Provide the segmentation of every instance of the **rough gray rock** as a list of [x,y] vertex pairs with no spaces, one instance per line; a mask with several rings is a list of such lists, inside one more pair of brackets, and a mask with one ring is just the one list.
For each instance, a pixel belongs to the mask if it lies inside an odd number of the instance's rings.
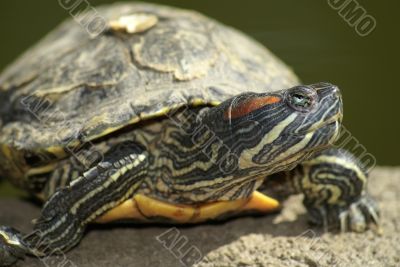
[[[285,208],[280,214],[257,217],[242,218],[218,224],[207,224],[188,227],[160,226],[134,226],[130,225],[98,226],[91,227],[81,244],[66,255],[39,260],[32,257],[20,262],[18,266],[94,266],[179,266],[192,265],[199,257],[203,258],[196,266],[201,267],[246,266],[296,266],[300,267],[331,266],[400,266],[400,202],[400,168],[379,167],[372,172],[370,183],[370,190],[381,206],[383,235],[379,235],[370,230],[363,234],[347,233],[343,234],[323,233],[320,229],[312,228],[307,224],[307,218],[299,197],[293,197],[286,203]],[[25,231],[31,230],[30,220],[38,216],[40,208],[25,200],[9,199],[0,199],[0,224],[11,225]],[[168,249],[169,241],[176,237],[180,239],[181,244],[172,249]]]

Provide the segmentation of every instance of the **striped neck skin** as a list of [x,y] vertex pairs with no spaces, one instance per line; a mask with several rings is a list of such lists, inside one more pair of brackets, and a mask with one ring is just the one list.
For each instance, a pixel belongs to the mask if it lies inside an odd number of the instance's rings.
[[162,142],[161,153],[158,160],[167,176],[172,177],[167,184],[172,188],[168,196],[171,200],[171,191],[176,192],[176,197],[181,203],[190,202],[222,200],[229,200],[246,196],[252,193],[261,182],[260,178],[280,171],[289,170],[315,152],[330,145],[337,137],[342,117],[342,104],[340,92],[336,86],[325,83],[320,83],[307,86],[297,86],[292,88],[271,93],[244,93],[226,101],[215,107],[196,110],[188,109],[180,114],[180,123],[174,123],[175,127],[170,127]]

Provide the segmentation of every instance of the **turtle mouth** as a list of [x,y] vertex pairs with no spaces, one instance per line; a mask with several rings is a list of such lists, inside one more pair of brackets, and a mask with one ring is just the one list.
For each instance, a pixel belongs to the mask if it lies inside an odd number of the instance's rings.
[[332,134],[332,136],[336,136],[339,134],[340,126],[342,122],[342,115],[341,113],[337,113],[336,115],[323,122],[316,125],[315,124],[310,127],[306,130],[300,132],[296,132],[284,135],[284,136],[288,137],[292,136],[293,137],[303,137],[307,135],[307,134],[314,133],[322,129],[327,129],[338,128]]
[[274,160],[272,156],[266,156],[269,160],[261,159],[255,161],[258,166],[254,168],[254,178],[260,177],[255,174],[258,173],[263,172],[266,176],[275,173],[283,171],[291,170],[301,162],[310,158],[313,154],[329,147],[333,145],[339,135],[340,125],[339,120],[331,120],[325,123],[315,131],[309,131],[303,134],[289,135],[299,139],[291,145],[296,148],[296,145],[302,143],[303,139],[307,141],[300,150],[286,155],[278,160]]
[[316,132],[319,130],[326,128],[334,128],[333,126],[337,127],[339,130],[339,125],[341,125],[342,119],[342,118],[341,114],[338,114],[325,121],[319,125],[313,126],[311,127],[306,131],[299,135],[305,135],[312,132]]
[[309,152],[318,151],[324,148],[326,148],[333,144],[337,139],[339,135],[340,131],[341,121],[340,117],[342,116],[338,115],[326,121],[322,124],[317,127],[308,130],[301,134],[296,134],[293,136],[305,138],[308,135],[313,134],[313,135],[318,137],[319,143],[318,141],[319,144],[314,146],[307,149],[306,153]]

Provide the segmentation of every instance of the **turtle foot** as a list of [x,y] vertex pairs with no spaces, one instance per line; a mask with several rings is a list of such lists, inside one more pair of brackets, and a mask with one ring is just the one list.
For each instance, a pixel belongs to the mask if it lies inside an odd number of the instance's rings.
[[337,205],[328,205],[317,208],[313,207],[308,209],[310,216],[310,221],[311,223],[323,226],[325,231],[334,228],[338,228],[343,232],[349,231],[358,232],[363,232],[369,229],[375,229],[379,234],[382,230],[379,227],[379,209],[375,201],[369,195],[364,195],[358,200],[345,207]]
[[339,214],[340,228],[343,233],[349,229],[355,232],[363,232],[370,228],[371,223],[373,225],[380,231],[379,226],[379,209],[375,201],[371,197],[367,196],[363,196],[358,201],[351,204],[347,210],[344,210]]
[[9,266],[15,263],[17,260],[22,259],[27,252],[27,249],[23,242],[21,234],[16,230],[10,227],[1,226],[0,229],[0,266]]

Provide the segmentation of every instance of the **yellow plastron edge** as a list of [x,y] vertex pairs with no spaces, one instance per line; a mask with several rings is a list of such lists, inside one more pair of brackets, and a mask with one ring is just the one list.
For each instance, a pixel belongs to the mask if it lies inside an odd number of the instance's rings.
[[195,223],[217,218],[220,216],[229,212],[236,213],[247,211],[254,211],[262,213],[270,212],[278,209],[280,205],[278,201],[263,194],[257,191],[255,191],[250,198],[231,201],[222,201],[195,206],[171,204],[148,197],[144,195],[138,194],[109,211],[95,221],[99,223],[106,223],[112,221],[123,219],[131,219],[145,221],[152,221],[152,218],[166,218],[177,223]]

